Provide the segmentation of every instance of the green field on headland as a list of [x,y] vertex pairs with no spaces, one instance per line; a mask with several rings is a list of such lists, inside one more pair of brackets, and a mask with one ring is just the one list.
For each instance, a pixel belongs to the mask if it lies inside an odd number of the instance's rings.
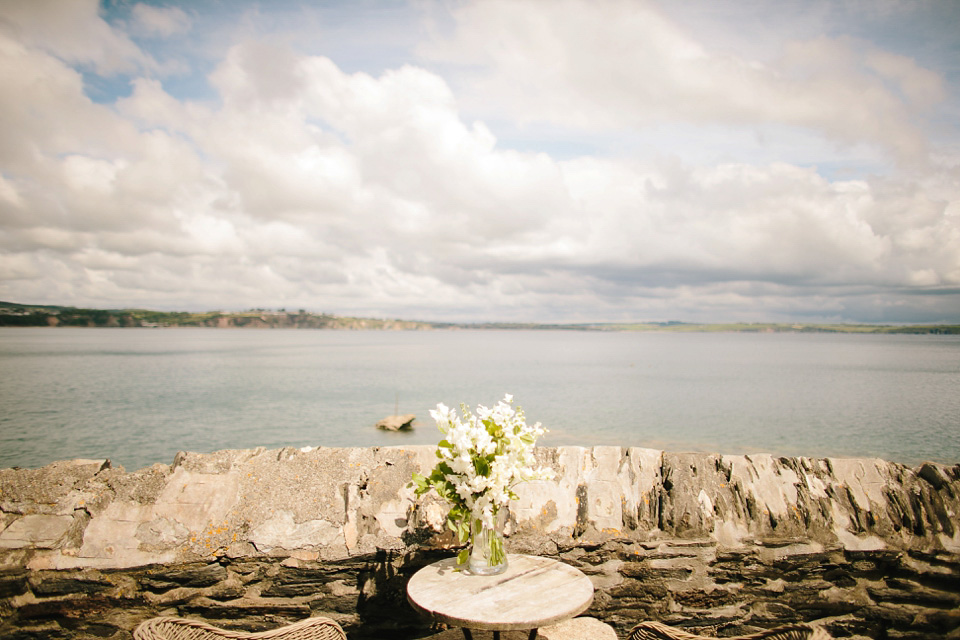
[[960,334],[960,325],[809,324],[805,323],[731,323],[705,324],[676,322],[554,324],[518,323],[449,323],[388,319],[350,317],[304,311],[254,309],[238,312],[211,311],[207,312],[173,312],[138,309],[92,309],[47,305],[28,305],[0,301],[0,326],[147,327],[278,328],[332,329],[347,330],[423,330],[448,329],[611,331],[684,332],[800,332],[898,334]]
[[284,328],[382,330],[408,330],[442,328],[452,325],[433,323],[336,316],[330,314],[299,311],[254,309],[240,312],[173,312],[138,309],[88,309],[58,306],[36,305],[25,305],[0,301],[0,326],[62,326],[85,327],[202,327],[225,328]]

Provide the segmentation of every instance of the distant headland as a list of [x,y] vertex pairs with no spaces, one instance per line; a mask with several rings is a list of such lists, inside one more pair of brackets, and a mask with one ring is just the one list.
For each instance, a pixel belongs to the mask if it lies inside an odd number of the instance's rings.
[[676,321],[660,322],[555,324],[496,322],[476,323],[458,323],[353,317],[286,309],[252,309],[245,311],[211,311],[203,312],[161,311],[142,309],[94,309],[49,305],[32,305],[0,301],[0,326],[13,327],[159,327],[260,328],[291,328],[345,330],[540,330],[683,332],[779,332],[900,334],[960,334],[960,325],[937,324],[919,325],[766,323],[689,323]]

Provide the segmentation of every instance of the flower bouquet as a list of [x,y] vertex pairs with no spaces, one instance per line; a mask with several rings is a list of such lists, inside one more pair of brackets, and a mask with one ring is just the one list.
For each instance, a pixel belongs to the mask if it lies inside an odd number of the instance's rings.
[[465,405],[461,405],[462,417],[442,403],[429,412],[445,437],[438,444],[436,455],[440,460],[429,475],[414,473],[412,484],[418,497],[432,490],[452,505],[447,517],[447,526],[456,533],[461,544],[471,540],[471,546],[458,553],[457,566],[468,565],[470,572],[482,575],[500,573],[506,569],[506,556],[503,546],[502,529],[504,510],[510,499],[518,499],[512,488],[518,483],[529,480],[553,478],[552,469],[534,466],[533,449],[537,438],[546,432],[539,423],[527,425],[523,411],[512,407],[512,396],[508,394],[493,409],[479,405],[473,414]]

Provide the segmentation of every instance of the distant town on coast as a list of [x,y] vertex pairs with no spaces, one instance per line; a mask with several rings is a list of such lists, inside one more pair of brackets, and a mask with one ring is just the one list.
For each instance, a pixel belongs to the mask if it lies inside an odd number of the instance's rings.
[[960,325],[936,324],[916,325],[845,324],[771,323],[689,323],[677,321],[656,322],[553,324],[495,322],[475,323],[458,323],[352,317],[287,309],[252,309],[245,311],[217,311],[199,312],[161,311],[141,309],[91,309],[49,305],[31,305],[0,301],[0,327],[148,327],[279,328],[358,330],[521,329],[526,330],[715,332],[806,332],[900,334],[960,334]]

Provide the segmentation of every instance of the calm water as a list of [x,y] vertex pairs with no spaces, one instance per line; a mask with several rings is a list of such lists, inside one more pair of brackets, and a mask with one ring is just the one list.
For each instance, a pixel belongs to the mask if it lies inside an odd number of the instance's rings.
[[[897,336],[786,334],[516,332],[506,331],[354,332],[287,330],[0,328],[0,467],[34,467],[74,457],[107,458],[131,471],[156,462],[170,463],[178,450],[206,452],[226,448],[432,444],[440,437],[427,412],[439,402],[491,405],[510,391],[531,421],[541,421],[550,431],[540,445],[609,444],[652,447],[675,451],[756,452],[811,456],[875,456],[912,464],[925,460],[960,463],[960,336]],[[418,415],[418,428],[410,434],[376,431],[374,422],[396,410]]]

